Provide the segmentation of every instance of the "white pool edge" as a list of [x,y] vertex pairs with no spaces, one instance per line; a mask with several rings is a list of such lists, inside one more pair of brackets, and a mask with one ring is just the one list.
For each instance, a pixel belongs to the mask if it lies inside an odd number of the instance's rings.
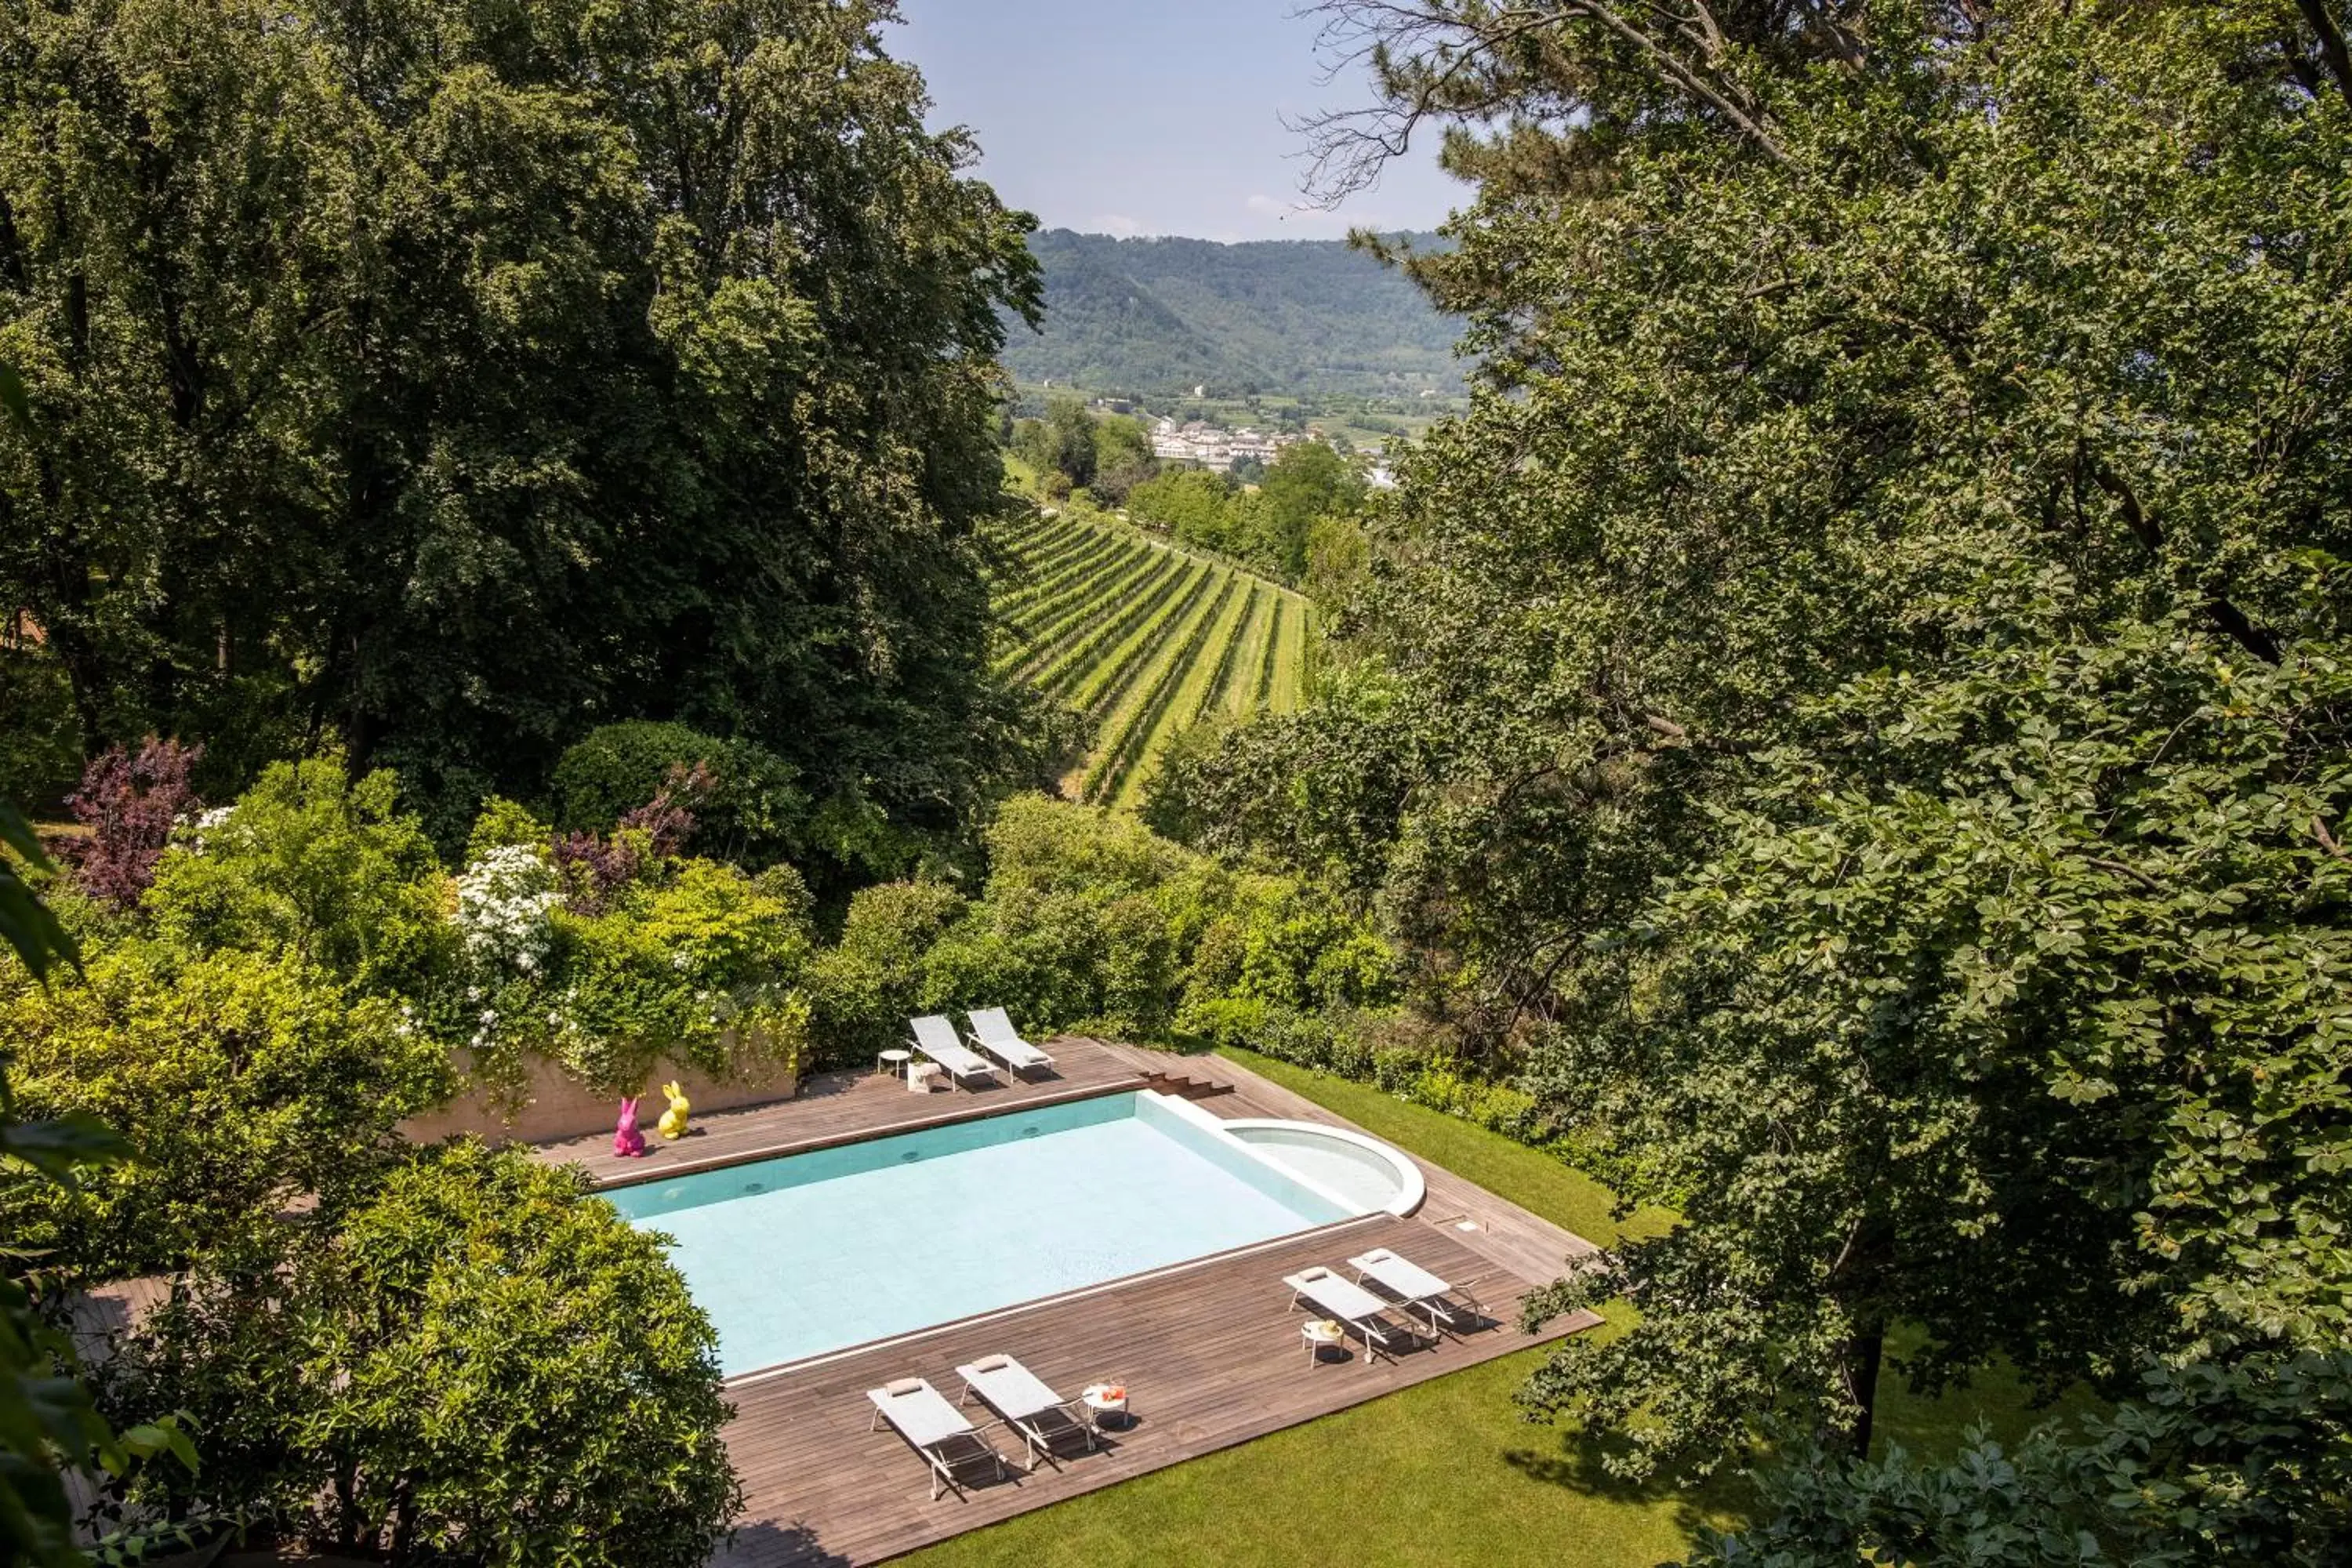
[[[1262,1118],[1222,1119],[1187,1100],[1147,1091],[1168,1110],[1223,1139],[1255,1160],[1276,1170],[1346,1212],[1360,1215],[1384,1213],[1402,1217],[1413,1214],[1426,1199],[1426,1179],[1412,1159],[1390,1144],[1352,1129],[1303,1120]],[[1259,1146],[1237,1135],[1238,1129],[1301,1132],[1343,1143],[1370,1152],[1391,1167],[1398,1179],[1399,1194],[1381,1208],[1367,1210],[1360,1202],[1338,1193],[1262,1150]]]

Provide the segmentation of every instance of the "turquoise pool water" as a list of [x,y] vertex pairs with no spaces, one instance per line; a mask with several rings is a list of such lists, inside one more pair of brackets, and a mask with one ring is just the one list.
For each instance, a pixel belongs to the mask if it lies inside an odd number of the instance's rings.
[[1102,1097],[610,1191],[605,1194],[633,1223],[673,1237],[672,1258],[719,1333],[721,1371],[735,1375],[1297,1232],[1357,1213],[1227,1142],[1148,1093]]

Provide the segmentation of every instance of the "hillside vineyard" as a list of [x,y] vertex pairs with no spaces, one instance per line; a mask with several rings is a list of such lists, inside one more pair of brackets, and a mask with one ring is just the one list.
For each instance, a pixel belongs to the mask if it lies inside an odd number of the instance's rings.
[[1001,628],[995,667],[1087,718],[1087,750],[1084,763],[1064,784],[1089,804],[1134,805],[1164,745],[1187,728],[1202,721],[1293,710],[1299,702],[1310,610],[1302,595],[1247,572],[1147,538],[1139,531],[1063,515],[1039,514],[1008,526],[997,538],[1002,558],[992,583]]

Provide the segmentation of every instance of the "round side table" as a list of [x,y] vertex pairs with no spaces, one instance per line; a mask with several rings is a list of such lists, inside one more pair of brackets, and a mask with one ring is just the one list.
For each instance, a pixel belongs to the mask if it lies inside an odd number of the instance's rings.
[[1326,1320],[1308,1321],[1301,1326],[1301,1336],[1309,1354],[1311,1366],[1320,1363],[1325,1349],[1344,1344],[1345,1331],[1338,1322]]
[[1123,1385],[1097,1384],[1089,1385],[1082,1391],[1081,1399],[1088,1414],[1089,1424],[1097,1434],[1104,1430],[1106,1418],[1115,1415],[1123,1427],[1130,1417],[1129,1401]]
[[907,1063],[912,1058],[912,1051],[901,1048],[881,1050],[877,1057],[876,1073],[879,1074],[887,1072],[895,1077],[904,1077]]

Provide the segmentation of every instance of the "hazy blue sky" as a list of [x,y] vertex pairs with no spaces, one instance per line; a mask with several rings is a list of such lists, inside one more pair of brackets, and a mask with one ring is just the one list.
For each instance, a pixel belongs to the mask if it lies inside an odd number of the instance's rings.
[[1292,16],[1297,0],[900,0],[908,25],[885,29],[886,48],[922,68],[935,100],[934,127],[965,123],[977,133],[986,156],[981,173],[1011,205],[1035,212],[1046,226],[1125,234],[1174,234],[1222,239],[1337,237],[1354,224],[1387,229],[1431,227],[1468,194],[1434,167],[1433,143],[1391,167],[1379,188],[1354,197],[1336,213],[1297,211],[1301,141],[1283,127],[1283,115],[1367,102],[1369,88],[1360,75],[1322,81],[1313,21]]

